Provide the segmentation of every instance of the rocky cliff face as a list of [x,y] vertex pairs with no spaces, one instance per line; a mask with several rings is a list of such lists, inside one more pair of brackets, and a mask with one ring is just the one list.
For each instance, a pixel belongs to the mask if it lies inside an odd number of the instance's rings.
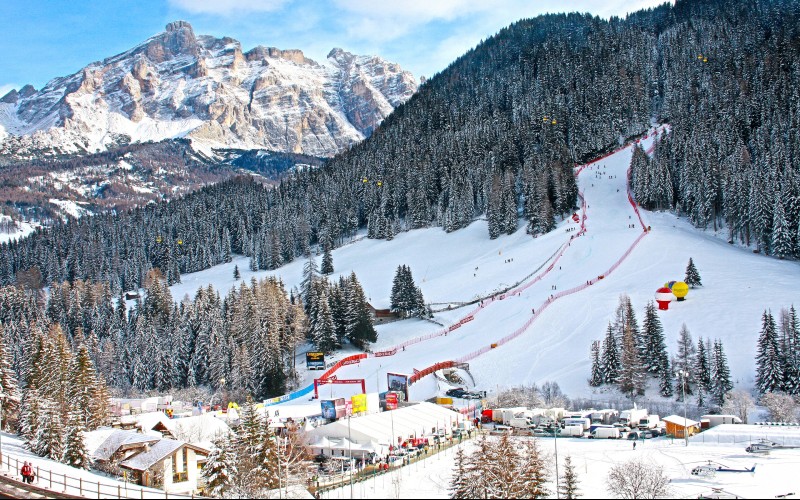
[[328,157],[369,135],[385,116],[414,93],[418,86],[413,76],[398,65],[376,57],[354,55],[335,48],[322,65],[305,57],[301,51],[259,46],[245,53],[235,39],[195,35],[189,23],[179,21],[168,24],[166,30],[128,51],[93,64],[72,75],[54,79],[38,92],[29,85],[0,98],[0,154],[22,158],[45,153],[95,152],[121,144],[187,136],[198,149],[217,147],[252,149],[256,148]]

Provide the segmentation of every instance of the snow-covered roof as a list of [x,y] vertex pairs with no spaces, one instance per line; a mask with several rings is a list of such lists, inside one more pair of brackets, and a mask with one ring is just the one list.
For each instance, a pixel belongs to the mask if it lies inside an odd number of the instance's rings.
[[158,442],[160,438],[142,434],[135,431],[116,430],[112,432],[92,454],[95,459],[107,461],[123,446],[151,444]]
[[[161,423],[169,429],[173,428],[170,423],[170,418],[163,412],[157,411],[155,412],[147,412],[136,415],[136,421],[138,425],[144,433],[148,433],[150,431],[159,423]],[[160,436],[162,434],[156,433]]]
[[90,455],[94,455],[94,452],[105,442],[108,437],[116,431],[116,429],[109,427],[104,427],[93,431],[87,431],[83,433],[84,443],[86,449]]
[[699,426],[699,422],[694,421],[690,419],[686,419],[677,415],[670,415],[670,416],[662,418],[663,421],[669,422],[682,427],[686,427]]
[[134,470],[143,471],[148,469],[178,450],[187,443],[170,439],[163,439],[153,444],[147,451],[138,454],[120,463],[120,467],[128,468]]
[[195,444],[214,440],[221,436],[226,436],[231,433],[231,429],[223,419],[217,418],[210,414],[172,419],[166,422],[167,427],[170,428],[175,438],[184,441]]

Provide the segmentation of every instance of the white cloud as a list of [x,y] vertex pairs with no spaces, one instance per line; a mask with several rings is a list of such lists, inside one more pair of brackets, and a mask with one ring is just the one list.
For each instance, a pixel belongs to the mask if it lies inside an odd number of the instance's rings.
[[604,17],[614,15],[623,16],[627,13],[661,4],[668,0],[574,0],[567,2],[560,0],[406,0],[402,1],[348,0],[333,0],[334,6],[343,14],[340,19],[349,37],[383,42],[396,39],[411,33],[417,28],[432,22],[451,22],[463,20],[479,31],[479,37],[488,37],[502,27],[520,19],[545,13],[566,12],[587,12]]
[[190,13],[203,14],[235,15],[238,14],[258,12],[271,12],[279,10],[292,0],[169,0],[170,5],[174,7]]

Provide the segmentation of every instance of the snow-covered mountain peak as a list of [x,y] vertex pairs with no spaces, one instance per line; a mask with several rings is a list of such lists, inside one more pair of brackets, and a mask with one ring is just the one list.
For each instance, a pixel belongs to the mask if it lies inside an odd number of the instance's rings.
[[309,59],[300,50],[258,46],[244,53],[237,39],[195,34],[189,22],[177,21],[168,24],[163,32],[122,53],[91,64],[69,76],[55,78],[38,91],[30,86],[9,93],[0,100],[0,153],[24,158],[39,154],[104,150],[119,144],[187,136],[200,146],[263,149],[328,157],[367,136],[398,105],[406,101],[418,89],[414,77],[398,65],[374,56],[359,56],[334,48],[323,65]]

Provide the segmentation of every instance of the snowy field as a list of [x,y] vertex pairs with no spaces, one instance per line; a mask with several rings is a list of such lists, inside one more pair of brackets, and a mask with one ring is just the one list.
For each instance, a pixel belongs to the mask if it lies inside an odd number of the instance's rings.
[[[337,371],[338,378],[365,378],[368,390],[386,389],[386,372],[408,373],[442,361],[456,359],[489,345],[523,325],[551,294],[579,285],[606,272],[643,232],[626,195],[625,179],[633,149],[628,147],[583,169],[578,181],[587,203],[586,235],[570,240],[578,224],[568,217],[553,232],[535,239],[525,233],[522,221],[517,233],[489,240],[485,221],[477,221],[466,228],[449,234],[436,227],[402,233],[390,241],[362,239],[333,251],[334,276],[356,272],[372,305],[388,308],[392,280],[398,264],[408,264],[428,303],[454,303],[473,300],[517,283],[545,264],[562,245],[570,244],[551,271],[519,294],[487,305],[471,321],[450,334],[415,344],[391,357],[371,358]],[[653,229],[614,272],[583,291],[555,300],[520,337],[469,362],[478,389],[489,390],[553,380],[571,397],[590,394],[586,381],[590,374],[589,350],[592,340],[601,339],[622,293],[630,295],[640,323],[646,303],[667,280],[682,280],[688,259],[692,256],[705,286],[691,291],[684,303],[672,302],[669,311],[660,311],[670,352],[675,352],[680,325],[685,322],[693,337],[718,338],[723,341],[736,387],[751,388],[755,375],[754,355],[762,312],[800,304],[796,288],[800,275],[799,263],[770,258],[727,243],[716,235],[693,228],[687,221],[672,214],[641,211],[644,223]],[[303,258],[272,272],[249,272],[246,258],[237,258],[234,262],[182,277],[183,283],[171,287],[176,301],[210,283],[223,294],[233,285],[233,267],[238,264],[243,279],[278,274],[288,288],[300,285]],[[406,320],[378,327],[379,339],[372,351],[387,349],[403,341],[440,330],[441,326],[421,320]],[[440,391],[430,376],[412,387],[412,399],[428,398]],[[435,314],[435,320],[446,325],[459,321],[474,305]],[[345,396],[359,392],[357,386],[324,387],[327,393]],[[319,372],[301,373],[309,383]],[[336,360],[353,352],[345,350],[331,357]],[[652,137],[642,143],[651,145]]]
[[[37,476],[34,484],[44,488],[65,492],[76,496],[81,494],[89,498],[165,498],[164,491],[151,488],[144,488],[134,484],[127,483],[99,472],[92,472],[71,467],[65,464],[38,456],[25,449],[22,439],[18,436],[2,432],[3,469],[8,470],[15,478],[20,479],[18,464],[20,468],[24,460],[31,463]],[[170,493],[169,498],[189,497]],[[12,466],[10,471],[8,467],[9,460]],[[99,483],[101,494],[97,493]]]
[[[664,473],[671,479],[672,498],[697,498],[700,494],[710,495],[713,487],[746,498],[770,498],[787,493],[800,491],[800,479],[796,473],[800,464],[800,450],[776,452],[766,456],[753,456],[744,451],[745,445],[716,445],[699,443],[696,436],[686,448],[683,441],[664,438],[639,441],[634,451],[629,440],[599,440],[564,438],[557,441],[558,461],[563,475],[563,457],[570,455],[578,476],[581,498],[613,498],[607,488],[606,479],[611,467],[637,458],[648,464],[658,464],[664,468]],[[354,485],[352,498],[449,498],[448,490],[454,466],[455,448],[392,472]],[[717,472],[713,477],[698,477],[691,474],[693,467],[707,464],[710,459],[715,466],[722,464],[729,468],[750,468],[756,466],[754,473]],[[550,455],[549,463],[554,464],[555,440],[543,438],[537,440],[541,450]],[[349,485],[323,494],[322,498],[351,498]],[[549,490],[555,498],[554,470],[550,470]],[[474,441],[461,444],[467,452],[475,448]]]

